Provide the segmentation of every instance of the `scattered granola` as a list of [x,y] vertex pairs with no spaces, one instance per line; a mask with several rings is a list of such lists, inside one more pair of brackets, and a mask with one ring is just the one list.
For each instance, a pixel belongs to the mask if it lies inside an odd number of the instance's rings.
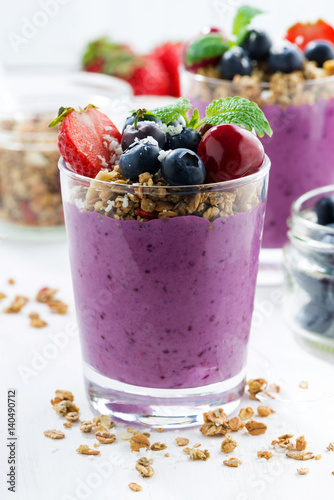
[[41,328],[47,326],[47,322],[46,322],[40,318],[39,314],[35,312],[31,312],[29,315],[30,321],[30,326],[36,328]]
[[150,442],[148,438],[141,433],[137,433],[132,436],[130,440],[130,445],[131,451],[134,451],[139,452],[141,448],[144,448],[149,449],[150,445]]
[[58,415],[63,416],[65,417],[68,413],[73,412],[78,412],[79,408],[71,401],[67,400],[61,400],[61,401],[53,405],[53,407]]
[[334,442],[330,442],[328,446],[326,447],[328,451],[334,451]]
[[262,405],[257,408],[258,415],[262,417],[266,417],[270,415],[271,413],[275,413],[276,412],[269,407],[270,406]]
[[75,411],[71,412],[69,412],[65,415],[66,419],[70,422],[75,422],[79,420],[79,413]]
[[309,387],[309,385],[307,381],[302,381],[299,383],[299,387],[302,389],[308,389]]
[[8,284],[10,285],[14,285],[15,284],[15,280],[13,278],[9,278],[8,280]]
[[55,390],[56,398],[59,398],[59,400],[67,400],[72,402],[74,401],[74,397],[72,393],[70,391],[62,390]]
[[197,443],[192,446],[195,448],[199,448],[201,445],[201,443]]
[[56,289],[52,289],[48,287],[43,287],[37,294],[35,300],[38,302],[44,303],[48,303],[53,300],[54,295],[59,291]]
[[307,475],[309,473],[309,469],[307,468],[298,468],[297,471],[299,475]]
[[160,433],[166,432],[165,431],[165,429],[163,428],[157,428],[156,431]]
[[217,435],[226,435],[229,429],[228,418],[223,409],[219,407],[218,409],[207,412],[203,414],[204,422],[199,431],[204,435],[210,436]]
[[113,443],[116,439],[116,435],[112,433],[107,430],[102,430],[104,431],[99,430],[95,432],[95,437],[100,443],[105,444],[109,444]]
[[6,294],[5,294],[1,292],[0,293],[0,300],[4,300],[2,299],[6,298]]
[[228,435],[227,435],[225,439],[221,444],[221,451],[227,454],[234,450],[238,445],[238,443]]
[[136,470],[140,473],[142,477],[152,477],[154,474],[154,470],[152,466],[153,460],[154,459],[147,459],[146,457],[142,457],[137,461],[136,466]]
[[164,443],[156,442],[152,444],[150,449],[153,451],[158,451],[163,450],[167,448],[167,445]]
[[232,457],[228,459],[223,461],[223,464],[229,467],[240,467],[238,466],[242,464],[242,461],[240,459],[233,457]]
[[253,420],[249,420],[246,424],[245,426],[249,434],[254,435],[258,435],[266,433],[267,427],[264,423],[260,422],[257,422]]
[[271,452],[267,451],[258,451],[257,454],[258,457],[261,458],[266,458],[264,459],[268,460],[274,456],[275,455]]
[[71,422],[65,422],[64,421],[63,426],[67,428],[71,428],[72,426]]
[[136,483],[132,482],[128,484],[129,488],[133,491],[137,492],[142,490],[142,486],[141,486]]
[[176,437],[175,439],[177,446],[180,446],[181,447],[189,444],[189,439],[180,437]]
[[48,430],[44,431],[44,435],[52,439],[61,439],[65,437],[65,434],[61,431],[54,429],[50,429],[52,430]]
[[59,300],[51,300],[51,301],[47,303],[51,311],[52,312],[56,314],[60,314],[62,315],[67,313],[68,309],[68,305]]
[[76,451],[81,454],[88,455],[99,455],[100,453],[100,451],[98,450],[94,450],[90,449],[88,445],[80,445]]
[[170,455],[171,454],[168,453],[164,454],[164,457],[170,457]]
[[314,457],[313,453],[304,451],[298,451],[290,450],[286,452],[286,456],[292,459],[299,460],[306,460],[313,459]]
[[184,448],[183,451],[189,455],[190,460],[194,460],[192,461],[199,460],[206,461],[209,457],[210,459],[210,454],[208,450],[207,449],[203,450],[202,450],[198,448]]
[[18,295],[4,311],[6,313],[19,313],[24,306],[25,306],[29,299],[27,297],[21,296]]
[[94,422],[88,421],[82,421],[80,427],[80,431],[84,433],[89,433],[95,426]]
[[244,408],[240,409],[239,413],[239,417],[243,420],[247,420],[251,418],[254,414],[254,410],[250,407],[246,407],[248,408]]
[[236,416],[234,417],[228,421],[228,425],[230,430],[233,431],[239,431],[245,425],[242,421],[240,417]]
[[93,422],[94,424],[97,428],[98,430],[101,426],[102,427],[108,430],[114,427],[115,425],[116,424],[112,421],[110,416],[108,415],[99,415],[101,416],[96,416],[93,418]]
[[258,379],[253,379],[249,380],[246,384],[248,387],[248,391],[251,399],[257,399],[256,395],[260,392],[262,392],[266,390],[267,386],[267,381],[264,379],[260,378]]
[[323,455],[319,454],[314,457],[316,461],[317,460],[319,460],[323,457],[321,456]]
[[297,451],[301,451],[305,450],[307,445],[307,441],[305,439],[304,435],[299,437],[296,440],[296,447]]

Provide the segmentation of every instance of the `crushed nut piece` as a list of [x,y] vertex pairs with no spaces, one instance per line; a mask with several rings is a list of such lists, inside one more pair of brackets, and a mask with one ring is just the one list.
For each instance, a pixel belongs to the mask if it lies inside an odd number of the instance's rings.
[[302,451],[306,449],[307,444],[307,440],[306,442],[304,435],[299,437],[296,440],[296,448],[298,451]]
[[52,300],[53,300],[54,295],[59,291],[56,289],[52,289],[48,287],[44,287],[37,293],[35,301],[43,303],[48,303]]
[[199,448],[201,445],[201,443],[197,443],[192,446],[195,448]]
[[136,470],[140,473],[142,477],[152,477],[154,474],[154,470],[151,465],[153,463],[153,459],[148,460],[146,457],[142,457],[137,461],[136,466]]
[[94,422],[88,421],[82,421],[80,427],[80,431],[84,433],[86,433],[91,432],[91,431],[94,427],[95,426]]
[[184,446],[188,444],[189,444],[189,439],[180,437],[176,437],[175,439],[177,446]]
[[147,437],[148,438],[150,438],[151,434],[148,432],[143,432],[143,435]]
[[15,280],[13,278],[9,278],[8,280],[8,284],[13,285],[15,284]]
[[133,491],[137,492],[142,490],[142,486],[141,486],[136,483],[132,482],[128,484],[129,488]]
[[313,459],[314,457],[313,453],[304,451],[299,451],[289,450],[291,451],[287,451],[286,456],[292,459],[299,460],[306,460]]
[[96,426],[98,428],[102,426],[104,428],[108,430],[115,426],[115,423],[112,421],[110,416],[108,415],[99,415],[101,416],[96,416],[93,418],[93,422]]
[[134,451],[139,452],[141,448],[144,448],[149,449],[150,445],[150,442],[148,438],[141,433],[137,433],[139,434],[135,434],[131,437],[130,442],[131,451]]
[[93,444],[94,448],[96,448],[100,446],[100,443],[95,443]]
[[264,423],[260,422],[257,422],[253,420],[249,420],[246,424],[245,426],[250,435],[258,435],[266,433],[267,427]]
[[210,436],[222,434],[223,435],[227,434],[229,429],[228,420],[227,416],[222,408],[217,408],[219,409],[209,411],[209,412],[203,414],[204,422],[199,431],[204,435]]
[[62,424],[64,425],[63,426],[67,428],[71,428],[72,426],[71,422],[66,422]]
[[229,429],[232,431],[237,431],[241,429],[244,425],[240,418],[241,417],[236,416],[234,417],[228,421]]
[[47,324],[45,321],[40,318],[39,314],[35,312],[31,312],[29,315],[30,321],[30,326],[36,328],[41,328],[47,326]]
[[222,425],[228,421],[227,415],[226,414],[222,408],[219,408],[215,410],[212,410],[203,414],[204,422],[207,423],[213,423],[218,425]]
[[274,454],[272,452],[266,451],[258,451],[257,454],[258,457],[261,458],[266,458],[264,459],[268,460],[272,457],[273,457]]
[[225,440],[221,443],[221,451],[225,453],[229,453],[235,449],[238,445],[238,443],[228,435],[227,435]]
[[62,315],[67,313],[68,309],[68,305],[59,300],[51,300],[49,303],[48,301],[48,305],[51,311],[52,312],[56,314],[60,314]]
[[299,475],[307,475],[309,473],[309,469],[307,468],[298,468],[297,471]]
[[67,400],[63,400],[53,405],[53,407],[58,415],[62,416],[66,416],[68,412],[78,412],[79,408],[71,401]]
[[109,444],[113,443],[116,439],[116,435],[112,433],[107,430],[102,430],[104,431],[99,430],[95,432],[95,437],[100,443],[105,444]]
[[157,428],[156,431],[160,433],[166,432],[165,431],[165,429],[163,428]]
[[237,467],[242,464],[242,461],[240,459],[233,457],[232,457],[228,459],[223,461],[223,464],[229,467]]
[[308,389],[309,385],[307,381],[302,381],[299,383],[299,387],[303,389]]
[[323,455],[319,454],[314,457],[316,461],[317,460],[319,460],[323,457],[321,456]]
[[260,378],[258,379],[252,379],[247,382],[246,385],[248,385],[248,391],[251,399],[257,399],[256,395],[260,392],[262,392],[266,390],[267,386],[267,381],[264,379]]
[[326,447],[328,451],[334,451],[334,442],[330,442],[328,446]]
[[90,449],[88,445],[80,445],[76,451],[81,454],[88,455],[99,455],[101,451],[95,450]]
[[44,435],[52,439],[61,439],[65,437],[65,434],[61,431],[55,429],[51,429],[51,430],[44,431]]
[[262,405],[257,408],[258,415],[262,417],[266,417],[270,415],[271,413],[275,413],[276,412],[269,407],[270,406]]
[[136,429],[131,427],[127,427],[127,432],[131,434],[131,435],[140,434],[140,431]]
[[167,445],[164,443],[156,442],[152,444],[150,449],[153,451],[158,451],[163,450],[167,448]]
[[65,415],[66,419],[70,422],[74,422],[78,421],[79,417],[79,413],[77,412],[70,412]]
[[6,313],[10,313],[8,314],[15,313],[19,313],[24,306],[25,306],[28,301],[28,298],[23,296],[19,296],[19,294],[4,311]]
[[63,400],[74,401],[74,397],[72,393],[70,391],[62,390],[56,390],[55,393],[57,398],[59,398],[59,400]]
[[4,293],[0,292],[0,300],[2,300],[7,297],[6,296]]
[[248,408],[242,408],[239,413],[239,417],[243,420],[247,420],[251,418],[254,414],[254,412],[252,408],[250,407],[246,407]]
[[171,454],[167,453],[163,455],[166,457],[170,457],[170,455]]
[[210,454],[208,450],[207,449],[203,450],[202,450],[198,448],[184,448],[183,451],[189,455],[190,460],[194,460],[192,461],[199,460],[206,461],[209,457],[210,459]]

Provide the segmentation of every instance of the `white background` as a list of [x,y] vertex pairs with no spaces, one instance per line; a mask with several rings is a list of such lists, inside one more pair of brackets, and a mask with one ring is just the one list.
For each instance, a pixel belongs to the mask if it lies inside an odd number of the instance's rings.
[[[274,36],[281,36],[287,27],[299,20],[312,21],[322,17],[330,22],[334,23],[334,3],[330,0],[258,0],[250,2],[238,0],[121,0],[16,0],[9,2],[1,0],[0,33],[0,58],[5,65],[22,64],[40,64],[77,65],[85,43],[97,37],[107,34],[115,40],[129,43],[139,51],[146,51],[161,42],[169,39],[184,40],[198,32],[202,26],[208,24],[228,27],[235,8],[244,3],[250,3],[268,12],[257,20],[257,25],[264,27]],[[42,4],[50,11],[49,15],[43,11]],[[15,35],[23,38],[12,42]]]

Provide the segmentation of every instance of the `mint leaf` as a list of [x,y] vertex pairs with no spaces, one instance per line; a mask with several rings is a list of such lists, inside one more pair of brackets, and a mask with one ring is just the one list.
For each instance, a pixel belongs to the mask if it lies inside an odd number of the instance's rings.
[[221,34],[214,33],[205,35],[201,38],[192,41],[188,47],[186,54],[186,62],[187,66],[191,66],[195,63],[198,63],[204,60],[218,57],[222,55],[229,48],[228,43],[223,38]]
[[187,113],[191,108],[192,106],[189,100],[184,98],[185,97],[180,97],[175,103],[165,106],[156,108],[151,112],[166,123],[172,122],[179,119],[181,115],[185,120],[187,125],[189,122],[187,117]]
[[253,18],[257,15],[264,12],[254,7],[248,6],[241,6],[237,11],[234,18],[232,32],[236,37],[236,42],[239,46],[244,40],[248,32],[248,26]]
[[264,133],[271,136],[273,132],[263,112],[256,103],[253,102],[241,97],[226,97],[228,98],[215,100],[206,108],[206,116],[202,122],[213,125],[228,124],[232,124],[243,127],[250,131],[254,129],[259,136],[263,137]]
[[200,119],[200,115],[198,110],[196,107],[193,111],[193,113],[189,122],[188,127],[192,128],[196,128],[196,126],[198,123]]

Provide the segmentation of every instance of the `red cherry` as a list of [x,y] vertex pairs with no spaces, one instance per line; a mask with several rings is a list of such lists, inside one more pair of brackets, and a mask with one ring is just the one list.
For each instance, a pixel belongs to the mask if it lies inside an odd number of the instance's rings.
[[258,138],[251,132],[241,127],[234,125],[225,124],[212,127],[204,135],[199,145],[197,153],[204,163],[206,170],[206,183],[214,183],[239,178],[250,172],[254,173],[260,168],[264,160],[264,150],[262,145]]

